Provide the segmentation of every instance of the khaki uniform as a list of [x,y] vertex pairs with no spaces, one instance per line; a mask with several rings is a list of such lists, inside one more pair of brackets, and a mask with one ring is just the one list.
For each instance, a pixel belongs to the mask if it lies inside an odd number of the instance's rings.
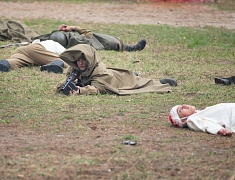
[[37,32],[33,30],[32,30],[23,23],[19,21],[9,20],[0,20],[0,39],[1,41],[10,40],[14,42],[32,42],[32,37],[38,36],[41,34]]
[[7,59],[6,59],[10,64],[10,68],[13,70],[26,66],[41,66],[47,64],[56,60],[60,59],[58,54],[51,52],[46,50],[41,44],[35,43],[36,44],[31,44],[26,46],[22,46],[16,49],[14,53]]
[[[71,66],[69,73],[72,72],[76,72],[78,80],[84,85],[80,89],[80,94],[110,93],[120,95],[127,95],[148,92],[155,92],[162,93],[171,92],[171,86],[168,84],[161,84],[159,80],[155,80],[151,79],[143,78],[135,75],[132,71],[123,69],[115,68],[107,68],[105,64],[100,61],[100,58],[97,52],[92,46],[84,44],[80,44],[68,49],[60,54],[60,58],[69,65]],[[76,64],[76,60],[83,54],[88,62],[88,66],[85,72],[81,72]],[[57,86],[57,90],[59,93],[62,85],[61,83]]]

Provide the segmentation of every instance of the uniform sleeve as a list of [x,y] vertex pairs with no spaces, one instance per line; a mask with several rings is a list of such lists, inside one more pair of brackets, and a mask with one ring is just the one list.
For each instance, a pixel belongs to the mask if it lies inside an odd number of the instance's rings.
[[88,94],[86,95],[90,94],[88,95],[95,94],[99,94],[99,91],[96,87],[88,85],[84,87],[80,87],[80,95]]
[[204,119],[202,118],[198,119],[189,119],[187,120],[187,124],[189,128],[195,131],[201,131],[206,132],[212,134],[217,134],[220,129],[224,128],[224,127],[218,124],[213,122],[214,121]]
[[57,93],[61,93],[62,95],[61,87],[63,86],[64,82],[65,81],[61,82],[56,86],[56,91]]
[[78,26],[76,26],[74,30],[75,31],[79,32],[79,34],[82,34],[89,38],[92,38],[93,36],[93,34],[91,30],[84,29]]

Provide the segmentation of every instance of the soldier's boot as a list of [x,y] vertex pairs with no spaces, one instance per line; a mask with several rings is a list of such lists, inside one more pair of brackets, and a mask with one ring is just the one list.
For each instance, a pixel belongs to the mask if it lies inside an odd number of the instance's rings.
[[230,76],[232,77],[224,78],[217,78],[219,77],[214,78],[216,84],[231,85],[233,83],[235,83],[235,76]]
[[10,71],[10,65],[8,61],[6,60],[0,60],[0,72],[6,72]]
[[162,84],[167,84],[167,83],[171,86],[177,86],[177,81],[173,79],[169,78],[163,78],[165,79],[161,79],[160,82]]
[[42,71],[44,71],[56,73],[63,73],[64,63],[62,60],[56,60],[48,64],[41,66],[40,69]]
[[130,46],[132,45],[125,45],[125,51],[130,51],[128,52],[135,51],[140,51],[144,49],[146,44],[146,40],[144,39],[140,40],[137,44]]

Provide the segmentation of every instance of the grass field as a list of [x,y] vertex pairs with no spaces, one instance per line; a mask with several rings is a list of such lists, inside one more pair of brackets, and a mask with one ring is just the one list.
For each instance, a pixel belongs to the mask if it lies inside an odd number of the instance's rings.
[[[39,67],[27,67],[5,73],[0,73],[0,155],[0,179],[209,179],[235,179],[235,137],[226,138],[188,130],[174,128],[168,121],[168,113],[172,106],[183,103],[196,105],[199,109],[222,102],[235,102],[235,85],[228,86],[216,85],[213,77],[226,77],[235,75],[235,31],[221,28],[206,27],[202,28],[176,27],[161,25],[135,25],[99,24],[81,23],[80,26],[100,33],[118,36],[126,43],[131,44],[144,38],[148,41],[145,50],[131,53],[127,52],[99,51],[103,61],[109,66],[130,69],[138,72],[144,77],[158,79],[169,77],[178,80],[178,86],[173,88],[172,93],[166,94],[147,93],[129,96],[103,95],[81,96],[76,97],[60,95],[55,92],[57,84],[65,79],[65,74],[57,74],[40,72]],[[74,22],[66,22],[44,19],[26,20],[23,22],[32,29],[36,29],[42,33],[47,33],[58,27],[61,23],[72,24]],[[14,51],[16,47],[1,49],[0,54],[0,59],[7,59]],[[120,143],[128,138],[137,142],[137,146],[125,146]],[[6,44],[11,42],[0,42],[0,45]]]

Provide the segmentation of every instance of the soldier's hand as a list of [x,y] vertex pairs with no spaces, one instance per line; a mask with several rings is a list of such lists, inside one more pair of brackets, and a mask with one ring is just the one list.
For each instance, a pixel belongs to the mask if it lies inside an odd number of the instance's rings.
[[58,28],[58,30],[63,31],[66,29],[67,25],[63,24]]
[[231,131],[227,129],[223,128],[219,130],[218,133],[219,134],[225,136],[232,136],[232,131]]
[[78,83],[78,79],[75,79],[74,82],[76,85]]
[[70,95],[75,94],[75,95],[79,95],[80,93],[80,87],[78,86],[76,86],[76,90],[72,90],[70,91]]
[[62,24],[59,28],[58,30],[62,31],[69,32],[75,29],[75,26],[68,26],[64,24]]

